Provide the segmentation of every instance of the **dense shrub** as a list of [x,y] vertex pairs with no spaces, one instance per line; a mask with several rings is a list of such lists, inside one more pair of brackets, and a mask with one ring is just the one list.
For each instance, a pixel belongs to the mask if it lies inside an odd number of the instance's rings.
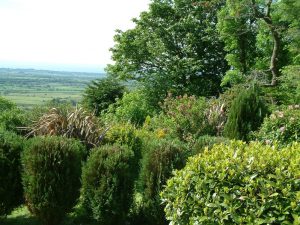
[[82,182],[83,182],[82,192],[84,204],[87,209],[92,212],[93,218],[102,224],[109,225],[113,225],[124,224],[132,201],[134,182],[136,178],[136,172],[135,157],[133,152],[126,146],[121,146],[117,144],[113,145],[105,145],[99,148],[93,149],[83,170]]
[[138,131],[132,124],[128,123],[115,123],[117,124],[112,124],[110,128],[107,131],[104,136],[103,143],[110,144],[114,144],[116,143],[120,145],[127,145],[130,149],[134,151],[135,154],[140,151],[141,147],[142,141],[138,134]]
[[30,140],[25,149],[22,159],[24,168],[23,175],[23,183],[26,203],[31,213],[38,217],[45,225],[55,225],[59,223],[67,212],[69,212],[75,204],[79,196],[80,191],[81,163],[85,150],[83,146],[78,141],[61,137],[51,136],[53,137],[36,137]]
[[268,143],[272,143],[277,142],[280,144],[285,145],[294,141],[300,141],[300,108],[299,104],[294,106],[290,106],[286,109],[274,111],[270,116],[265,119],[259,131],[254,134],[255,139]]
[[23,139],[16,135],[16,134],[5,131],[0,131],[0,216],[9,214],[13,208],[17,206],[22,203],[23,195],[21,179],[21,168],[20,155],[23,149]]
[[101,79],[95,80],[90,83],[85,90],[82,103],[85,106],[92,111],[94,111],[96,116],[98,116],[101,112],[102,111],[108,108],[111,104],[115,103],[117,98],[121,98],[123,95],[125,88],[123,85],[121,85],[119,81],[115,79],[110,77],[106,77]]
[[129,122],[137,126],[141,126],[144,122],[146,117],[150,115],[150,116],[154,114],[155,109],[150,105],[145,95],[142,90],[136,90],[129,93],[125,93],[123,97],[120,99],[108,109],[108,113],[105,116],[107,121],[111,121],[113,120],[121,122]]
[[206,147],[209,149],[210,149],[216,144],[220,144],[222,143],[227,144],[231,141],[230,140],[224,137],[218,137],[206,135],[202,136],[201,136],[195,140],[196,141],[192,143],[188,143],[192,146],[190,146],[190,151],[191,149],[190,155],[195,155],[199,153],[202,153]]
[[255,131],[262,123],[264,118],[267,113],[267,110],[259,96],[258,88],[252,87],[241,91],[239,95],[234,100],[229,111],[228,119],[224,129],[224,135],[231,139],[235,139],[248,140],[249,138],[248,136],[251,131]]
[[17,133],[23,133],[17,128],[20,127],[24,127],[27,121],[23,111],[19,109],[18,109],[16,105],[10,101],[4,98],[0,97],[0,128]]
[[2,112],[7,110],[11,110],[16,107],[14,103],[0,96],[0,110],[1,114]]
[[198,98],[194,96],[186,96],[188,95],[173,97],[170,94],[164,101],[161,105],[162,109],[162,113],[158,116],[153,118],[151,122],[150,126],[153,130],[157,129],[164,130],[166,135],[172,138],[178,138],[184,141],[189,141],[195,137],[207,134],[213,134],[214,130],[213,126],[208,122],[208,118],[206,112],[209,107],[209,105],[205,99],[206,98]]
[[292,224],[299,224],[300,220],[300,184],[299,180],[300,166],[300,143],[295,143],[291,146],[280,150],[273,146],[264,145],[257,142],[252,142],[248,145],[240,141],[235,141],[228,145],[221,144],[215,146],[209,151],[207,150],[197,156],[191,158],[184,169],[174,173],[175,176],[168,181],[165,189],[161,194],[164,204],[166,204],[165,210],[167,218],[174,224]]
[[165,219],[165,215],[160,200],[159,194],[166,182],[171,176],[174,169],[180,169],[185,165],[186,153],[185,145],[179,141],[173,140],[157,139],[153,139],[145,143],[144,142],[143,157],[141,165],[141,171],[138,185],[137,189],[141,198],[140,202],[137,203],[136,210],[140,220],[140,224],[154,225],[167,224]]

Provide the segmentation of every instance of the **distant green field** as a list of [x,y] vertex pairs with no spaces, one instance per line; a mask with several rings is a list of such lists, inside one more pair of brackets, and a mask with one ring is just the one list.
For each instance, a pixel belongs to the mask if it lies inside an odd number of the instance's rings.
[[91,80],[98,79],[106,75],[104,74],[89,73],[69,72],[64,72],[50,71],[27,69],[0,69],[0,95],[15,102],[19,106],[23,108],[30,108],[36,105],[39,105],[51,100],[55,99],[58,101],[69,101],[76,103],[80,100],[84,89]]

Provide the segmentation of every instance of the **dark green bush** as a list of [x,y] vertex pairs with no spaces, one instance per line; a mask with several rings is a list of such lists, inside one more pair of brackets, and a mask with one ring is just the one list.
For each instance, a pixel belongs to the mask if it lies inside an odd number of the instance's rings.
[[125,224],[126,219],[133,197],[134,182],[136,179],[136,162],[134,152],[126,146],[121,146],[118,144],[113,145],[105,145],[99,148],[93,149],[83,170],[82,183],[83,181],[82,191],[84,206],[92,213],[92,217],[101,224],[110,225],[121,225]]
[[260,99],[258,90],[255,86],[248,89],[242,90],[238,96],[234,100],[229,111],[228,119],[224,129],[224,135],[229,138],[232,139],[248,140],[249,138],[248,136],[251,131],[257,130],[263,121],[264,118],[267,113],[267,110],[261,99]]
[[300,182],[299,178],[300,170],[300,144],[296,143],[283,149],[278,149],[274,146],[270,146],[257,142],[252,142],[248,145],[240,141],[235,141],[228,145],[222,144],[216,145],[210,150],[191,158],[184,169],[175,172],[174,177],[168,180],[166,188],[161,194],[163,202],[166,205],[165,210],[167,218],[173,225],[186,224],[300,224]]
[[277,110],[273,112],[270,116],[265,119],[259,131],[254,133],[254,138],[269,144],[276,142],[282,145],[288,144],[294,141],[300,141],[300,105],[296,105],[294,106],[290,106],[282,110]]
[[230,140],[224,137],[218,137],[206,135],[202,136],[201,136],[195,140],[195,142],[190,145],[192,145],[190,151],[191,149],[191,156],[195,155],[199,153],[202,153],[206,147],[209,149],[211,149],[215,144],[219,144],[222,143],[226,144],[230,142]]
[[15,134],[10,132],[4,131],[0,131],[0,216],[9,214],[13,209],[22,203],[23,199],[23,194],[21,178],[21,167],[20,156],[23,149],[23,139]]
[[175,169],[181,169],[185,164],[186,157],[187,152],[184,144],[176,140],[156,139],[152,139],[144,144],[143,157],[141,164],[141,171],[138,186],[138,195],[141,199],[137,206],[135,206],[137,212],[135,212],[137,217],[144,218],[140,223],[149,225],[151,224],[156,225],[167,224],[164,213],[159,194],[166,182],[172,175],[172,171]]
[[81,143],[74,139],[70,139],[61,137],[52,136],[50,137],[36,137],[30,140],[26,147],[22,157],[23,169],[23,183],[26,203],[31,213],[36,216],[46,225],[56,225],[62,220],[66,213],[70,211],[75,204],[79,196],[80,190],[81,163],[85,153],[85,150]]
[[98,116],[102,111],[107,109],[111,104],[115,103],[117,98],[121,98],[123,95],[125,88],[123,85],[121,85],[119,81],[113,78],[109,77],[106,77],[101,79],[95,80],[90,83],[85,90],[83,97],[83,105],[85,106],[92,111],[94,111],[96,116]]

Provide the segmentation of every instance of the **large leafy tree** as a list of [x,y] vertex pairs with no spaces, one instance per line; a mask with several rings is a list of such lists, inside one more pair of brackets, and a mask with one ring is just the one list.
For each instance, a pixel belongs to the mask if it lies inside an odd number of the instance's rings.
[[270,77],[270,85],[273,86],[277,85],[278,78],[280,75],[280,69],[290,63],[290,55],[286,49],[291,39],[287,37],[287,31],[292,24],[296,24],[295,18],[284,16],[283,9],[284,7],[291,11],[290,3],[297,4],[295,0],[284,0],[280,1],[274,0],[227,0],[226,5],[219,14],[219,22],[218,26],[222,39],[226,44],[226,49],[228,52],[227,59],[232,68],[228,75],[237,75],[231,71],[237,71],[241,73],[246,74],[252,70],[259,70]]
[[115,46],[111,49],[115,63],[106,67],[109,73],[124,79],[131,79],[139,81],[146,89],[147,93],[158,100],[161,100],[167,92],[172,92],[176,94],[186,93],[206,96],[215,95],[220,91],[219,85],[222,77],[228,68],[225,58],[224,44],[220,40],[216,30],[217,18],[217,12],[223,4],[225,0],[213,0],[209,1],[197,0],[153,0],[149,7],[149,11],[141,13],[140,18],[133,20],[136,24],[134,28],[123,32],[118,30],[115,36]]

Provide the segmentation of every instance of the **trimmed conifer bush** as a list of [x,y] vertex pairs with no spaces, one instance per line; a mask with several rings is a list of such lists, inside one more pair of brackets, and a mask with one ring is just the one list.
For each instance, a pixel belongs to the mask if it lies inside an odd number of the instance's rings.
[[248,145],[240,141],[235,141],[228,145],[222,144],[216,145],[210,150],[191,158],[184,169],[175,172],[174,177],[168,180],[166,188],[161,194],[163,202],[166,205],[165,210],[167,218],[173,225],[186,224],[300,224],[300,182],[299,178],[300,170],[300,144],[296,143],[283,149],[278,149],[274,146],[270,146],[257,142],[252,142]]
[[81,164],[85,153],[85,149],[82,144],[74,139],[70,139],[62,137],[52,136],[47,137],[36,137],[30,140],[26,147],[22,157],[23,169],[23,183],[26,203],[29,210],[32,214],[36,216],[42,221],[44,225],[54,225],[59,224],[67,212],[71,210],[75,204],[79,196],[80,190]]
[[0,216],[9,214],[13,209],[21,204],[23,200],[23,194],[21,178],[21,168],[20,155],[23,150],[23,139],[15,134],[11,132],[4,131],[0,131]]
[[101,224],[106,225],[121,225],[125,224],[127,214],[131,205],[133,194],[134,182],[136,179],[136,160],[133,151],[129,149],[126,145],[122,146],[118,144],[106,145],[92,150],[92,151],[83,170],[82,183],[83,181],[82,193],[84,204],[88,211],[92,212],[92,217]]
[[224,129],[224,135],[229,138],[232,139],[248,140],[248,134],[252,131],[257,130],[263,121],[264,118],[267,113],[267,110],[259,96],[258,88],[254,86],[248,89],[242,91],[234,100],[229,111],[228,119]]
[[139,223],[151,225],[149,224],[157,225],[168,224],[165,218],[165,213],[164,213],[159,194],[162,190],[167,181],[172,175],[172,171],[175,169],[179,169],[183,168],[185,164],[186,158],[188,154],[183,143],[177,140],[156,139],[152,139],[145,143],[143,151],[143,158],[141,162],[141,169],[140,176],[138,184],[138,190],[142,197],[142,201],[140,204],[140,208],[138,208],[137,216],[144,219]]

